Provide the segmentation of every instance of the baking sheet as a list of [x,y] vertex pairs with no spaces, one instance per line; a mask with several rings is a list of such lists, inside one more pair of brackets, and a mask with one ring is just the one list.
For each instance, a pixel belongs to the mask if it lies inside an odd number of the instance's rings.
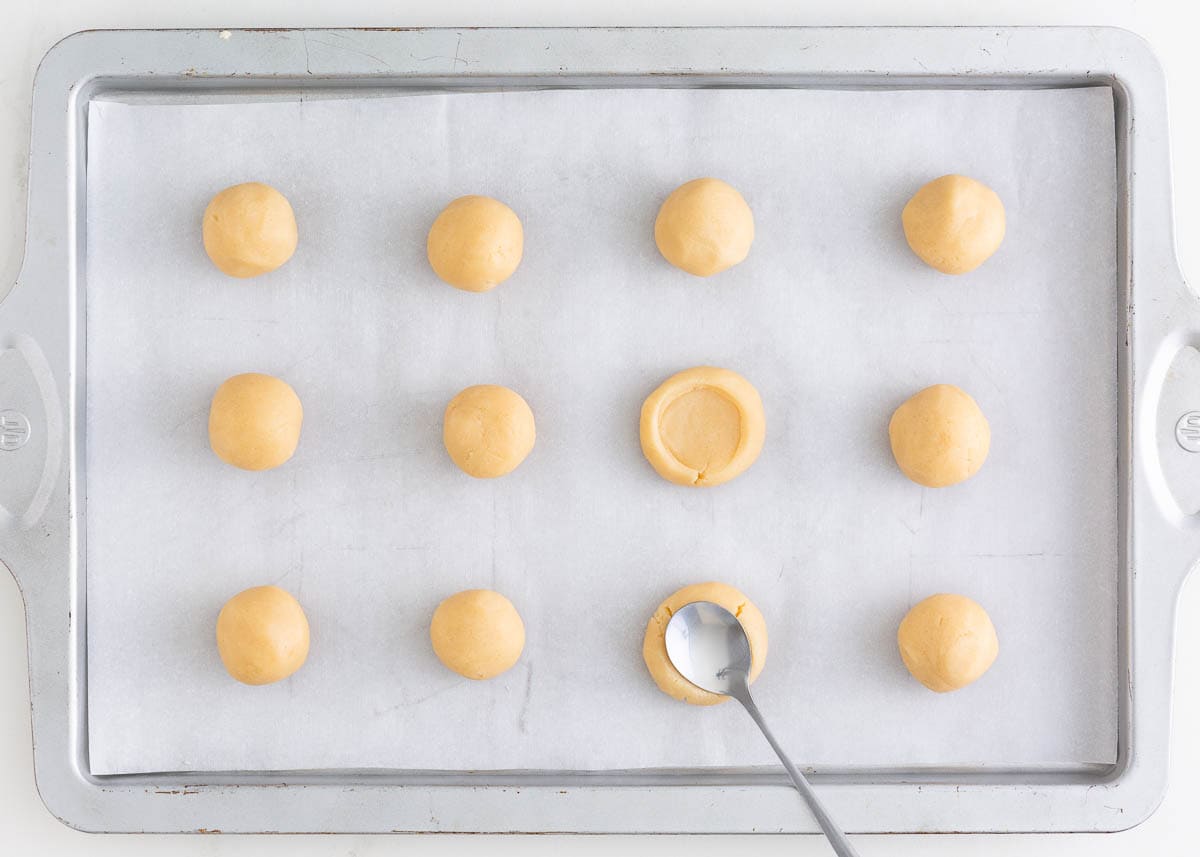
[[[766,614],[772,648],[755,696],[796,760],[825,768],[1037,768],[1113,763],[1117,746],[1117,317],[1113,100],[1108,88],[1022,91],[622,90],[482,93],[201,106],[94,101],[89,108],[86,507],[89,750],[92,772],[320,768],[579,769],[772,764],[770,751],[736,704],[698,711],[659,694],[640,664],[641,631],[656,603],[683,583],[719,578],[741,587]],[[754,381],[765,402],[769,434],[759,462],[735,482],[702,491],[664,483],[642,458],[636,437],[640,401],[669,373],[702,362],[732,367]],[[934,382],[958,383],[977,398],[993,426],[993,450],[979,477],[954,489],[924,490],[900,476],[887,449],[886,420],[907,394]],[[1009,235],[998,254],[973,275],[951,279],[925,268],[904,245],[898,210],[921,182],[953,170],[986,180],[1006,201]],[[894,646],[895,627],[910,604],[935,591],[961,591],[987,606],[1001,636],[1001,656],[982,682],[954,695],[932,695],[907,676]],[[658,202],[679,182],[710,173],[737,185],[756,213],[757,239],[747,262],[709,281],[688,277],[660,260],[651,237]],[[207,402],[221,379],[248,370],[283,376],[305,401],[305,429],[296,458],[276,471],[252,475],[221,464],[206,447]],[[277,686],[243,688],[225,675],[212,642],[215,615],[228,595],[261,582],[286,586],[307,608],[314,643],[305,668]],[[482,192],[509,202],[525,221],[526,253],[517,275],[489,295],[464,294],[438,282],[424,260],[424,231],[446,200]],[[297,209],[301,246],[283,269],[250,282],[224,278],[206,260],[199,238],[200,213],[215,190],[246,179],[277,185]],[[538,447],[515,474],[479,483],[456,471],[440,446],[440,412],[456,390],[473,383],[504,383],[523,393],[538,416]],[[442,596],[477,585],[504,591],[524,614],[528,637],[522,663],[499,680],[477,684],[445,672],[427,646],[427,619]]]

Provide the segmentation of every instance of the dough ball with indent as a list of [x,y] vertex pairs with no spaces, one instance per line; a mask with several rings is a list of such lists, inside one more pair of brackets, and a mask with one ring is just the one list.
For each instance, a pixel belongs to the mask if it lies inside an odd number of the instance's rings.
[[965,596],[954,594],[936,594],[921,601],[910,610],[900,624],[897,637],[901,656],[912,676],[933,691],[942,692],[957,690],[979,679],[991,666],[998,654],[998,639],[992,621],[982,606]]
[[505,672],[515,665],[521,655],[525,640],[525,630],[520,616],[512,602],[501,594],[490,590],[479,589],[459,592],[442,601],[433,614],[430,629],[431,642],[436,655],[447,668],[465,677],[477,680],[490,679]]
[[526,458],[534,446],[536,434],[533,412],[523,398],[513,390],[498,385],[479,385],[465,388],[450,401],[444,413],[443,436],[445,448],[456,465],[466,473],[477,478],[496,478],[510,473]]
[[294,213],[286,197],[273,187],[259,182],[249,182],[227,188],[214,196],[204,212],[202,230],[204,247],[212,262],[223,272],[233,277],[250,278],[277,269],[290,259],[297,247],[298,233]]
[[216,636],[220,657],[229,674],[240,682],[251,685],[262,685],[282,680],[297,671],[305,662],[309,649],[309,626],[301,605],[291,594],[278,587],[267,585],[248,589],[232,597],[222,608],[217,619]]
[[260,471],[278,467],[290,459],[298,446],[303,415],[300,399],[290,385],[278,378],[266,374],[248,373],[229,378],[218,389],[212,400],[209,418],[209,435],[211,448],[223,461],[245,470]]
[[977,180],[961,175],[945,175],[922,186],[905,206],[902,213],[902,223],[909,246],[928,265],[946,274],[962,274],[975,270],[1001,246],[1006,230],[1005,208],[998,195],[990,188]]
[[427,254],[429,262],[437,276],[450,285],[463,290],[475,292],[488,291],[511,276],[519,265],[523,252],[523,228],[520,220],[514,211],[502,202],[485,196],[470,195],[458,198],[449,203],[434,221],[427,238]]
[[974,475],[986,460],[990,446],[990,427],[976,401],[964,391],[954,385],[940,384],[924,389],[912,396],[894,412],[889,425],[889,436],[894,457],[901,470],[914,482],[929,487],[946,487],[963,481]]
[[712,705],[725,702],[729,697],[702,689],[685,679],[675,668],[668,655],[665,640],[666,627],[674,613],[688,604],[701,601],[714,603],[735,614],[746,633],[751,649],[751,669],[748,679],[752,684],[763,669],[768,647],[766,622],[760,611],[742,592],[730,585],[718,582],[706,582],[683,587],[671,595],[658,606],[647,625],[643,641],[643,658],[651,676],[661,691],[676,699],[695,705]]
[[751,466],[760,454],[765,436],[765,417],[760,396],[749,380],[732,370],[703,366],[682,371],[668,378],[645,401],[641,412],[640,435],[643,453],[660,476],[676,484],[701,487],[718,485],[734,478]]
[[696,276],[709,277],[742,262],[747,256],[754,238],[754,219],[750,208],[740,193],[726,182],[713,178],[699,178],[683,184],[669,195],[660,208],[654,229],[656,243],[663,256],[673,265]]

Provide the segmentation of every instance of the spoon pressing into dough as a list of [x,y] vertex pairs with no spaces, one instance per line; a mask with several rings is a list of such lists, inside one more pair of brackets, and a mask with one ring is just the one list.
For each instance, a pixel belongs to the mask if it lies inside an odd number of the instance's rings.
[[829,816],[807,780],[786,755],[766,725],[749,692],[747,680],[752,661],[750,644],[742,625],[733,613],[714,603],[701,601],[688,604],[674,613],[665,630],[665,645],[670,662],[684,678],[704,690],[733,697],[741,703],[759,727],[784,766],[797,789],[804,798],[836,853],[841,857],[857,857],[857,853],[846,837]]

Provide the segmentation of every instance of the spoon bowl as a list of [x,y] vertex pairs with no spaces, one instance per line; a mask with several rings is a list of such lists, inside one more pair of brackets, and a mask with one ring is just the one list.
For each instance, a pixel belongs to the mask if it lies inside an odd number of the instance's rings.
[[731,696],[738,681],[747,682],[752,660],[750,641],[735,614],[711,602],[693,602],[676,611],[669,622],[665,632],[665,643],[669,659],[678,672],[691,683],[709,692]]

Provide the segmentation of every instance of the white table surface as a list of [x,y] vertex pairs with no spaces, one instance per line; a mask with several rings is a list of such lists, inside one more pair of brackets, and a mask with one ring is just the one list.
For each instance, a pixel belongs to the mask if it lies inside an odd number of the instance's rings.
[[[1150,40],[1167,70],[1179,249],[1184,272],[1197,276],[1188,240],[1200,230],[1200,101],[1190,87],[1200,76],[1194,26],[1200,18],[1187,0],[893,0],[555,0],[408,0],[186,0],[7,0],[0,15],[0,294],[15,279],[22,256],[32,80],[39,59],[54,42],[73,31],[92,28],[551,25],[1105,24],[1129,28]],[[52,817],[39,801],[33,779],[24,618],[18,589],[9,576],[0,573],[0,855],[79,855],[323,855],[444,854],[533,855],[714,855],[753,849],[757,855],[824,855],[831,852],[817,837],[683,837],[301,836],[279,837],[213,836],[94,836],[71,831]],[[1137,828],[1117,835],[869,836],[856,838],[861,855],[1004,855],[1070,857],[1180,855],[1197,853],[1195,804],[1200,800],[1200,738],[1191,727],[1200,717],[1200,596],[1189,584],[1180,601],[1170,788],[1159,811]]]

